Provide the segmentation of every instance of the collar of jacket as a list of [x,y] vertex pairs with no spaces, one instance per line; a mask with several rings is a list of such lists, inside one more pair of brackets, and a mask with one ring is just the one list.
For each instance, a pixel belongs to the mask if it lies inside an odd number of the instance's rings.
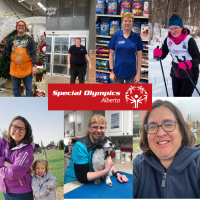
[[[188,165],[195,159],[200,156],[200,147],[189,147],[185,146],[187,147],[181,147],[175,157],[167,170],[167,173],[174,174],[181,174]],[[165,172],[164,168],[158,163],[154,157],[155,156],[148,156],[144,155],[144,160],[150,164],[154,169],[163,173]]]

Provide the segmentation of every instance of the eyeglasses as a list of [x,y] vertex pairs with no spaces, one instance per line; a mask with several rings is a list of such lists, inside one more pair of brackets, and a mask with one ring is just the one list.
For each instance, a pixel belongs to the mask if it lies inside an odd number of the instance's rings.
[[96,130],[100,129],[100,131],[103,131],[107,128],[104,126],[99,126],[101,127],[95,126],[91,126],[90,128],[94,131],[98,131]]
[[25,128],[21,127],[19,127],[16,125],[12,124],[12,128],[15,132],[18,128],[20,133],[25,133],[26,132]]
[[174,30],[175,31],[179,30],[178,29],[178,27],[174,27],[176,28],[170,28],[168,29],[170,32]]
[[159,127],[162,127],[163,130],[167,132],[171,132],[175,130],[176,129],[176,125],[177,121],[175,120],[170,120],[166,121],[159,125],[152,123],[153,124],[148,124],[144,125],[144,127],[147,133],[150,134],[156,134],[158,131]]

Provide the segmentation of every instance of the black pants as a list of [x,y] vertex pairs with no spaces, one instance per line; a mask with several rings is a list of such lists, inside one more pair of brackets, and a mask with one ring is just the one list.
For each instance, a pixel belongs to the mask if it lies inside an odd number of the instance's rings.
[[75,83],[76,78],[78,75],[79,83],[83,83],[85,82],[85,78],[87,66],[87,64],[86,64],[79,66],[78,66],[71,64],[71,69],[70,73],[71,71],[71,76],[70,83]]
[[[172,81],[173,93],[174,97],[191,97],[195,88],[194,87],[189,78],[187,79],[183,79],[172,77]],[[195,75],[192,79],[195,84],[196,85],[198,81],[198,75]]]

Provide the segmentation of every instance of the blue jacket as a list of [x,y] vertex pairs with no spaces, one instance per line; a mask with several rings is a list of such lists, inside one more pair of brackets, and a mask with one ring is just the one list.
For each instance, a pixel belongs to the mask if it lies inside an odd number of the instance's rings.
[[200,198],[200,147],[182,147],[177,154],[167,170],[165,170],[163,166],[157,161],[154,156],[147,156],[143,154],[138,155],[133,161],[133,198],[194,198]]

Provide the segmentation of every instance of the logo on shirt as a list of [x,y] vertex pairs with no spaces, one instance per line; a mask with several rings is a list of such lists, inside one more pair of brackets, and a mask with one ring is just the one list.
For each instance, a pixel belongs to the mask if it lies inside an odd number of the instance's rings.
[[184,42],[183,45],[183,49],[187,49],[186,42]]
[[133,108],[137,108],[140,106],[138,105],[146,104],[147,102],[148,94],[144,88],[142,87],[144,86],[130,86],[126,92],[125,95],[126,103],[134,106],[133,107]]
[[119,44],[125,44],[125,41],[119,41]]
[[83,50],[82,48],[81,50]]
[[172,42],[170,40],[168,43],[169,47],[171,47],[172,46]]

